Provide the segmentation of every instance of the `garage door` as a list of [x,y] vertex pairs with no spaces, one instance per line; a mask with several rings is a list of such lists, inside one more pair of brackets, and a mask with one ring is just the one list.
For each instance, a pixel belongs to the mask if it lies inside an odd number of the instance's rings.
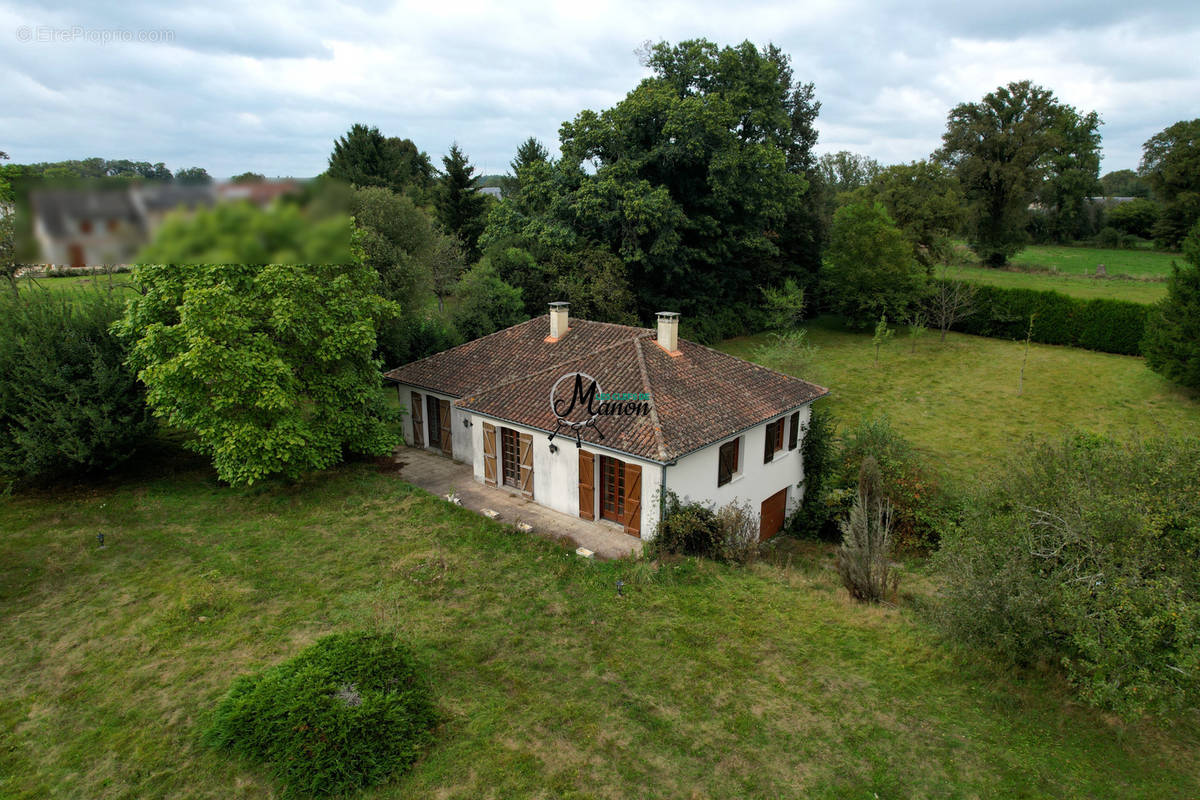
[[779,532],[782,528],[785,515],[787,492],[785,488],[764,501],[761,506],[760,523],[760,541],[765,541]]

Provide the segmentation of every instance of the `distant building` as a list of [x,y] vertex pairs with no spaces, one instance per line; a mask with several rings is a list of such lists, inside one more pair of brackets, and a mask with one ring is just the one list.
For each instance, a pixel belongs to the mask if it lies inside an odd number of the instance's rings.
[[240,184],[192,185],[169,183],[138,183],[122,189],[50,189],[33,191],[30,196],[34,235],[44,264],[77,268],[104,265],[125,265],[131,263],[140,249],[152,240],[169,214],[182,212],[192,213],[220,202],[246,201],[260,207],[267,207],[279,197],[296,191],[300,186],[295,180]]
[[489,186],[485,187],[481,187],[477,190],[481,193],[498,199],[502,199],[502,190],[498,187]]

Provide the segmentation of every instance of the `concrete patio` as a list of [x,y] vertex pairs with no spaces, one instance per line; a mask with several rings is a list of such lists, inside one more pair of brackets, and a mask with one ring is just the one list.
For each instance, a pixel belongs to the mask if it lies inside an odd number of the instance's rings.
[[517,492],[498,487],[491,487],[475,481],[471,466],[432,452],[399,445],[394,452],[393,459],[399,477],[442,498],[453,490],[461,500],[463,507],[479,513],[485,508],[499,512],[498,521],[510,524],[526,523],[532,526],[532,533],[553,539],[569,539],[575,546],[590,549],[597,558],[612,559],[638,554],[642,547],[641,539],[625,534],[618,526],[584,520],[547,508],[525,498]]

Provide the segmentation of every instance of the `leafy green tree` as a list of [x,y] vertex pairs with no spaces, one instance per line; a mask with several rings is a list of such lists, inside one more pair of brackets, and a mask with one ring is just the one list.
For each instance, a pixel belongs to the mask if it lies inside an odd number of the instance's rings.
[[[14,294],[18,291],[16,280],[17,267],[15,263],[15,221],[14,198],[11,186],[3,174],[0,174],[0,273],[8,282],[11,289]],[[9,156],[0,150],[0,161],[6,160]]]
[[456,143],[451,146],[449,154],[443,158],[444,171],[441,178],[437,199],[437,209],[438,219],[445,231],[458,237],[469,260],[474,261],[479,257],[478,243],[486,221],[488,197],[479,191],[475,180],[475,171],[468,159]]
[[1022,80],[987,94],[979,103],[962,103],[950,111],[938,159],[955,169],[968,204],[968,243],[986,265],[1000,266],[1025,245],[1029,205],[1042,194],[1057,213],[1068,213],[1096,179],[1092,166],[1099,140],[1095,132],[1100,120],[1093,112],[1082,116],[1073,108],[1060,103],[1051,91]]
[[421,294],[427,295],[431,284],[430,263],[438,236],[428,215],[409,198],[384,187],[363,187],[352,190],[351,209],[359,233],[358,244],[362,249],[365,262],[376,269],[381,279],[381,295],[406,307],[416,305]]
[[1155,225],[1159,217],[1159,206],[1152,201],[1144,198],[1139,198],[1127,202],[1117,203],[1108,208],[1105,215],[1106,223],[1122,233],[1147,239],[1152,238]]
[[230,177],[230,183],[235,184],[243,184],[262,183],[266,181],[266,176],[260,173],[249,171]]
[[22,484],[45,483],[65,476],[104,473],[127,461],[155,427],[146,405],[144,389],[127,363],[128,345],[109,331],[112,324],[122,316],[124,300],[110,293],[97,291],[66,295],[34,288],[19,295],[0,296],[0,481]]
[[190,435],[189,447],[210,457],[220,479],[243,486],[273,476],[292,478],[339,463],[346,452],[377,456],[387,454],[396,442],[380,390],[380,364],[374,357],[378,322],[399,312],[397,306],[377,296],[379,280],[374,268],[355,260],[343,265],[160,264],[136,266],[133,277],[143,291],[132,299],[116,330],[133,344],[129,359],[147,390],[148,403],[156,416]]
[[469,341],[519,323],[527,319],[521,295],[521,290],[506,283],[498,276],[493,266],[486,261],[480,261],[464,275],[457,288],[458,304],[454,312],[454,323],[459,333]]
[[1046,211],[1049,237],[1058,242],[1084,238],[1094,232],[1090,229],[1089,198],[1099,192],[1100,186],[1098,181],[1101,138],[1099,132],[1100,118],[1095,112],[1083,115],[1070,106],[1059,106],[1056,116],[1053,144],[1045,160],[1045,173],[1037,195],[1038,201]]
[[1155,227],[1155,237],[1164,247],[1177,248],[1200,217],[1200,117],[1194,120],[1177,122],[1152,137],[1144,144],[1140,173],[1150,186],[1156,199],[1162,204],[1161,215]]
[[208,185],[212,183],[213,179],[203,167],[191,167],[183,169],[177,171],[174,176],[174,180],[178,183],[186,185]]
[[804,317],[805,303],[804,291],[794,279],[788,277],[780,287],[766,287],[762,289],[765,309],[771,329],[778,331],[788,331],[796,329]]
[[427,263],[433,291],[438,301],[439,312],[444,312],[444,300],[452,294],[466,268],[466,258],[462,244],[457,237],[438,233],[432,243]]
[[965,220],[964,201],[957,177],[942,165],[931,161],[915,161],[909,164],[899,164],[880,170],[860,194],[882,203],[912,246],[914,258],[928,270],[936,263],[948,259],[950,251],[950,237],[960,230]]
[[1200,222],[1197,222],[1183,245],[1185,266],[1173,265],[1173,273],[1168,279],[1168,294],[1148,317],[1142,351],[1150,368],[1182,386],[1200,389]]
[[854,202],[839,209],[834,216],[830,245],[827,250],[822,282],[830,309],[845,316],[851,324],[868,328],[884,315],[902,319],[920,297],[924,286],[924,277],[913,256],[911,246],[881,203]]
[[843,150],[835,153],[826,153],[817,158],[814,181],[821,198],[822,214],[828,225],[838,207],[852,200],[851,194],[873,182],[884,169],[879,162],[868,156]]
[[[554,296],[556,288],[553,284],[553,277],[548,266],[538,262],[530,252],[524,248],[496,246],[490,249],[486,257],[504,282],[521,289],[526,314],[531,317],[544,313],[548,303],[557,299],[566,299]],[[572,310],[577,316],[582,314],[577,307]]]
[[435,183],[435,171],[429,156],[418,148],[410,139],[389,136],[385,141],[385,151],[389,154],[395,170],[395,178],[391,188],[395,191],[407,194],[419,205],[428,205],[432,198],[432,193]]
[[[549,273],[554,275],[552,299],[562,299],[571,303],[572,313],[581,318],[598,321],[634,325],[638,324],[635,298],[628,280],[625,264],[608,250],[597,246],[588,246],[569,251],[554,251],[549,256]],[[530,316],[545,313],[546,306],[543,302]]]
[[342,215],[315,220],[293,205],[280,205],[264,211],[248,203],[223,203],[193,214],[173,216],[162,225],[152,242],[145,247],[137,257],[139,263],[177,264],[182,263],[347,263],[350,259],[350,220]]
[[1135,171],[1127,169],[1108,172],[1100,178],[1101,191],[1104,197],[1125,197],[1150,198],[1150,187]]

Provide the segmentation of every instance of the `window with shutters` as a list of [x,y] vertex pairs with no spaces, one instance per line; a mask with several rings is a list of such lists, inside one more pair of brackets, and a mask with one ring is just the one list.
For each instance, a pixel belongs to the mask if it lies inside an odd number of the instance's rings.
[[520,461],[519,436],[516,430],[501,427],[501,452],[503,485],[520,488]]
[[740,438],[722,444],[719,449],[718,464],[718,486],[722,486],[728,483],[739,474],[739,460]]
[[774,460],[775,454],[783,449],[784,437],[784,426],[786,418],[781,419],[771,423],[766,426],[766,433],[764,451],[764,463],[768,463]]
[[799,418],[799,412],[795,412],[790,416],[789,429],[788,450],[794,450],[798,447],[799,427],[800,423]]

